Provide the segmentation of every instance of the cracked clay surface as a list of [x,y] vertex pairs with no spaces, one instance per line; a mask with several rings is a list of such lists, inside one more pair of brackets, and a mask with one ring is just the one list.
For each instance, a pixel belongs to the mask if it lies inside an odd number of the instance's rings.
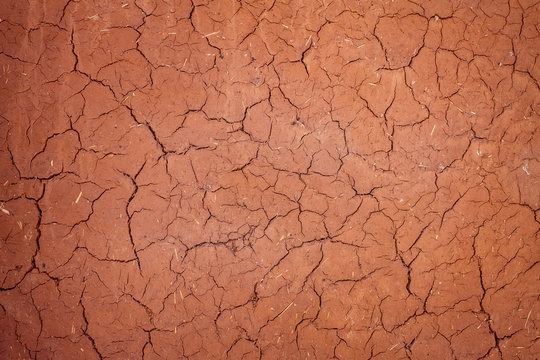
[[540,352],[540,3],[535,0],[214,0],[2,0],[0,16],[0,358],[13,359],[537,359]]

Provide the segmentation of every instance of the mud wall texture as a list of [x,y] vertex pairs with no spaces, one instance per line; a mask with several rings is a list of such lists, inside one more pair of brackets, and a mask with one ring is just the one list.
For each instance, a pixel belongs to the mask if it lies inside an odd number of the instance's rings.
[[215,0],[2,0],[0,12],[0,358],[7,359],[533,359],[540,353],[540,116],[540,2],[533,0],[335,0]]

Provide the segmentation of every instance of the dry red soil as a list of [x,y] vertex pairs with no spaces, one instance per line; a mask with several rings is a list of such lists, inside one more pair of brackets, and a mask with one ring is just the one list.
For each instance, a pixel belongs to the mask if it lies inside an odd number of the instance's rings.
[[540,352],[540,2],[533,0],[240,1],[234,0],[3,0],[0,9],[0,358],[9,359],[537,359]]

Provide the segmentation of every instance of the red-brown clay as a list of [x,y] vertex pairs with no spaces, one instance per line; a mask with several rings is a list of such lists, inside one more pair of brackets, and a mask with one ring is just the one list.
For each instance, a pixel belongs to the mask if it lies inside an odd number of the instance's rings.
[[536,359],[540,351],[539,259],[540,199],[540,36],[540,4],[532,0],[474,1],[470,0],[270,1],[59,0],[40,2],[5,0],[0,8],[0,234],[0,358],[13,359]]

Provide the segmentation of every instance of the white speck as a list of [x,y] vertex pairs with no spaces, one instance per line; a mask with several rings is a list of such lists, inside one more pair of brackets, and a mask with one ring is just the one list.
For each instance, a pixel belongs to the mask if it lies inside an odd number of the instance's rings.
[[402,198],[399,200],[400,203],[404,201]]
[[527,175],[531,175],[530,174],[528,170],[528,164],[525,164],[522,168]]
[[480,155],[481,157],[482,153],[478,148],[476,152],[479,157]]
[[514,56],[514,54],[511,50],[509,53],[510,56]]

